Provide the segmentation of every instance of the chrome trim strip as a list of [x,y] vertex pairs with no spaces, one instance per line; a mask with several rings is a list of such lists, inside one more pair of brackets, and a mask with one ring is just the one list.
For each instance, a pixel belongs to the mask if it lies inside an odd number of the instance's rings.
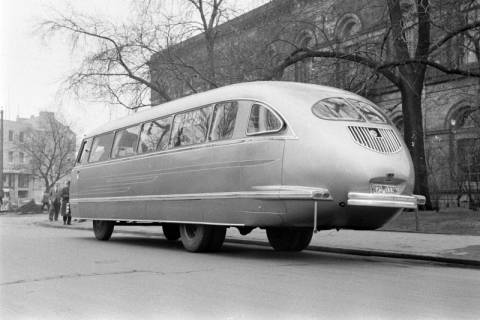
[[71,198],[70,201],[72,204],[87,203],[122,202],[153,201],[170,201],[193,200],[238,199],[262,199],[285,200],[289,199],[304,200],[318,200],[329,201],[333,200],[329,191],[324,188],[317,188],[297,186],[280,186],[257,186],[252,188],[256,191],[224,192],[202,193],[180,194],[148,195],[127,196],[97,197]]
[[284,196],[289,194],[295,198],[300,197],[304,197],[308,199],[328,201],[334,200],[333,199],[328,189],[321,187],[316,187],[318,188],[312,187],[299,186],[277,185],[272,185],[270,186],[254,186],[253,189],[256,190],[263,191],[278,192],[279,195]]
[[347,204],[350,206],[363,206],[384,207],[403,208],[416,209],[419,203],[414,195],[410,196],[406,195],[391,194],[367,193],[349,192],[348,197]]
[[114,221],[124,221],[133,222],[148,223],[152,222],[159,223],[164,223],[187,224],[194,224],[207,225],[230,226],[246,226],[246,224],[232,223],[223,223],[207,222],[191,221],[187,221],[165,220],[153,220],[147,219],[149,220],[141,219],[125,219],[117,218],[119,219],[113,218],[100,218],[96,217],[92,218],[88,217],[73,216],[73,218],[80,219],[91,220]]

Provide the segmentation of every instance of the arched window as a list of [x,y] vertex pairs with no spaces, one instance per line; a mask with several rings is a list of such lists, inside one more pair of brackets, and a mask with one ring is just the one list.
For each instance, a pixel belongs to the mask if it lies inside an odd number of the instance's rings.
[[392,121],[395,126],[403,136],[404,134],[404,126],[403,117],[401,113],[396,113],[398,114],[394,114],[391,118]]
[[458,108],[452,112],[449,118],[448,126],[453,130],[457,130],[480,129],[480,107],[464,106],[459,108]]
[[456,164],[456,171],[454,175],[456,182],[463,194],[467,195],[468,201],[472,207],[479,205],[480,201],[478,193],[480,190],[480,106],[474,106],[464,103],[454,107],[447,118],[446,125],[450,132],[451,141],[451,156]]
[[340,41],[344,41],[359,33],[362,26],[361,21],[358,16],[352,13],[348,13],[343,16],[338,20],[335,31],[336,36]]
[[[302,82],[308,82],[311,80],[311,76],[313,64],[313,58],[308,58],[310,59],[305,59],[295,64],[295,81]],[[309,30],[304,30],[306,31],[301,32],[296,41],[298,48],[308,48],[312,49],[315,45],[316,41],[315,40],[314,33]]]
[[[349,53],[353,53],[361,44],[357,41],[352,40],[360,31],[362,27],[361,21],[358,16],[352,13],[347,13],[338,20],[335,30],[335,37],[338,42],[339,49],[344,52]],[[354,90],[358,82],[358,77],[362,74],[360,71],[360,65],[354,62],[350,62],[343,60],[337,60],[335,63],[335,85],[348,90]]]

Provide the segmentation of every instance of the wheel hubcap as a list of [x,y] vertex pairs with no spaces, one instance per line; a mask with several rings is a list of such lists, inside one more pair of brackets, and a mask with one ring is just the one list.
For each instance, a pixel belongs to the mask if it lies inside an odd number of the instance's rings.
[[191,239],[195,237],[197,233],[197,226],[191,225],[186,225],[185,227],[186,235]]

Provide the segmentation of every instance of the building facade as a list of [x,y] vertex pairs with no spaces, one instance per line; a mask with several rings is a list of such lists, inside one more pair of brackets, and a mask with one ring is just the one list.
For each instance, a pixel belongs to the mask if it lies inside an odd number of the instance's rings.
[[[55,119],[53,112],[41,111],[38,116],[32,116],[29,118],[23,118],[17,117],[16,121],[4,120],[3,126],[4,128],[3,137],[3,183],[4,199],[13,207],[19,206],[33,199],[36,203],[40,203],[46,189],[44,180],[39,177],[32,165],[32,160],[28,153],[19,146],[26,142],[30,133],[43,131],[51,119]],[[68,128],[68,132],[74,137],[74,133]]]
[[[216,50],[214,79],[208,79],[220,86],[231,83],[263,79],[273,67],[298,48],[321,49],[359,54],[386,64],[395,58],[396,48],[391,38],[387,1],[381,0],[274,0],[218,27],[215,45]],[[425,78],[422,100],[423,125],[425,134],[426,156],[432,200],[436,207],[459,206],[480,208],[480,78],[448,74],[429,67]],[[373,70],[360,64],[339,59],[309,58],[285,69],[279,79],[329,85],[356,92],[377,103],[402,131],[403,127],[401,96],[397,87]],[[158,83],[166,83],[167,90],[172,97],[178,97],[211,88],[211,83],[204,81],[204,76],[209,73],[204,38],[200,34],[152,57],[150,69],[152,80]],[[480,21],[480,1],[431,0],[431,42],[434,43],[455,28],[470,23]],[[432,60],[449,68],[479,71],[480,49],[480,33],[478,29],[450,39],[431,55]],[[402,34],[408,46],[409,55],[414,56],[417,43],[416,10],[416,0],[399,0],[401,13],[406,18]],[[162,103],[160,96],[152,91],[152,103]]]

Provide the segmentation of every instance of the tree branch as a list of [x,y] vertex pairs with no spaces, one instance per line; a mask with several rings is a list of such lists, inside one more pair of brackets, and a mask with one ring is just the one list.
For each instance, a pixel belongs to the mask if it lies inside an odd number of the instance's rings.
[[428,54],[430,54],[437,50],[448,41],[451,39],[464,32],[479,28],[480,28],[480,21],[475,21],[475,22],[465,25],[448,33],[431,46],[428,52]]
[[283,62],[273,69],[270,75],[267,75],[266,80],[270,80],[279,77],[287,67],[305,59],[318,57],[323,58],[334,58],[358,63],[368,67],[381,74],[391,81],[394,84],[398,86],[400,83],[400,78],[397,76],[386,67],[379,68],[383,66],[380,63],[366,57],[352,53],[349,53],[338,51],[311,50],[306,48],[300,48],[291,53]]

